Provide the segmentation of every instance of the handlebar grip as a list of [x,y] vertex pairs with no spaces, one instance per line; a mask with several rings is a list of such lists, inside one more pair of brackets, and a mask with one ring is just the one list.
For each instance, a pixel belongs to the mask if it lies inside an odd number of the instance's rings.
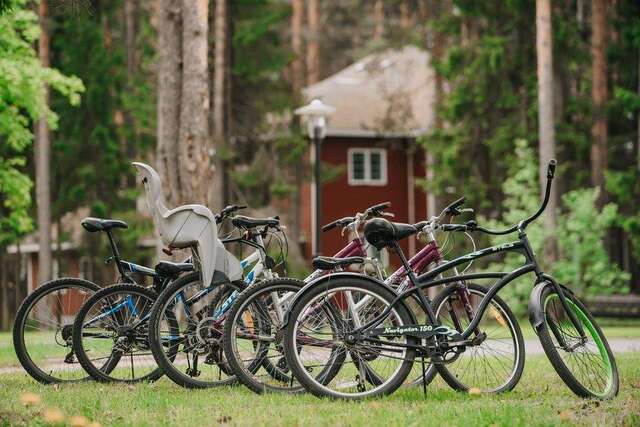
[[389,202],[384,202],[370,207],[366,209],[366,213],[367,212],[381,211],[381,210],[389,208],[391,205],[391,203]]
[[338,223],[338,220],[332,222],[328,224],[327,224],[322,227],[322,231],[325,232],[330,230],[336,227]]
[[466,197],[463,196],[452,203],[449,207],[450,208],[456,208],[464,204],[466,200]]
[[466,231],[466,225],[460,224],[444,224],[440,226],[443,231]]
[[547,178],[549,179],[553,179],[554,177],[555,172],[557,163],[555,159],[553,159],[549,161],[547,174]]

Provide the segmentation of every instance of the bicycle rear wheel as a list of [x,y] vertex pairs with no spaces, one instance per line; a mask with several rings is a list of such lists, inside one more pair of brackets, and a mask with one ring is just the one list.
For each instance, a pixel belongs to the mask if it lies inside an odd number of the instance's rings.
[[[449,386],[458,391],[468,391],[474,388],[486,393],[498,393],[512,390],[520,380],[524,367],[525,357],[524,340],[517,319],[505,302],[496,295],[492,298],[484,312],[477,329],[469,338],[477,340],[477,344],[467,346],[462,353],[445,355],[446,364],[436,365],[439,373]],[[431,304],[439,323],[463,333],[472,320],[478,306],[487,293],[488,288],[475,284],[469,284],[463,287],[458,285],[448,286],[439,293]]]
[[[287,363],[303,386],[317,396],[350,399],[355,399],[390,394],[400,386],[411,370],[416,350],[402,346],[417,345],[417,340],[410,336],[400,334],[392,336],[369,335],[367,331],[353,333],[356,328],[367,323],[383,312],[395,298],[396,294],[380,285],[365,278],[353,277],[336,279],[309,289],[300,295],[290,310],[290,319],[285,329],[284,346]],[[391,310],[387,316],[377,328],[388,328],[395,331],[397,327],[413,324],[413,318],[404,304],[400,301]],[[340,356],[342,363],[336,361]]]
[[101,288],[96,284],[79,278],[62,278],[42,284],[23,301],[17,313],[13,329],[13,344],[19,361],[27,373],[36,380],[44,384],[84,380],[89,378],[77,360],[72,344],[72,329],[76,313],[88,298]]
[[[619,388],[619,376],[614,356],[602,331],[595,320],[584,305],[571,292],[563,292],[568,306],[582,326],[585,334],[584,340],[580,335],[571,321],[561,302],[560,297],[553,286],[549,285],[540,294],[540,306],[544,312],[544,321],[538,329],[538,336],[546,354],[557,373],[569,388],[579,396],[587,398],[609,399],[617,395]],[[564,345],[559,344],[562,339]]]

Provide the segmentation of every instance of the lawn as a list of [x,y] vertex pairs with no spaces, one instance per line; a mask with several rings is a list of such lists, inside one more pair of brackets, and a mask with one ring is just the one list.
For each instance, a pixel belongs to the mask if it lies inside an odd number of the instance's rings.
[[[640,353],[622,353],[617,356],[622,382],[620,395],[612,401],[603,402],[583,400],[573,396],[559,379],[543,355],[528,357],[523,379],[514,391],[500,396],[462,394],[451,391],[439,380],[430,385],[426,399],[420,388],[402,389],[387,398],[357,402],[321,400],[309,395],[255,395],[242,387],[229,387],[210,390],[184,390],[165,378],[154,384],[129,385],[85,383],[50,386],[39,385],[22,373],[0,375],[0,425],[44,425],[43,415],[47,409],[57,408],[68,417],[79,415],[104,425],[220,425],[423,425],[547,425],[563,423],[567,425],[640,425]],[[25,393],[34,393],[40,397],[40,402],[28,407],[22,406],[20,402]]]

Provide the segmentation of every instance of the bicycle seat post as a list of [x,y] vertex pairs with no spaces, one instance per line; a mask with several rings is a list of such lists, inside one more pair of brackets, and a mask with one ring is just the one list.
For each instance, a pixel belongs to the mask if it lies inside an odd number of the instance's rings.
[[106,234],[107,234],[112,253],[112,256],[116,264],[119,273],[122,279],[126,278],[125,277],[125,272],[123,266],[122,268],[121,260],[118,248],[114,240],[110,230],[105,230]]

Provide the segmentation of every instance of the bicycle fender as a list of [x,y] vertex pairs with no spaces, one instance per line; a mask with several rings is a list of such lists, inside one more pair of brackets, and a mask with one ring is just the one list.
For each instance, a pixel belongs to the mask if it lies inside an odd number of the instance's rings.
[[[543,292],[547,286],[553,286],[552,282],[546,281],[550,278],[545,277],[546,280],[537,284],[531,292],[528,307],[529,321],[537,335],[537,331],[544,321],[544,310],[542,298]],[[562,284],[559,284],[564,292],[573,295],[573,291]]]
[[[367,280],[373,282],[377,285],[385,288],[395,294],[396,292],[389,286],[382,281],[376,278],[370,276],[366,276],[359,273],[351,272],[337,272],[322,276],[308,283],[296,293],[288,307],[283,319],[281,330],[285,329],[289,323],[290,315],[290,310],[295,304],[301,295],[303,295],[305,291],[312,287],[319,286],[323,284],[326,284],[332,280],[343,278],[358,278],[362,280]],[[413,314],[410,309],[409,312]]]

